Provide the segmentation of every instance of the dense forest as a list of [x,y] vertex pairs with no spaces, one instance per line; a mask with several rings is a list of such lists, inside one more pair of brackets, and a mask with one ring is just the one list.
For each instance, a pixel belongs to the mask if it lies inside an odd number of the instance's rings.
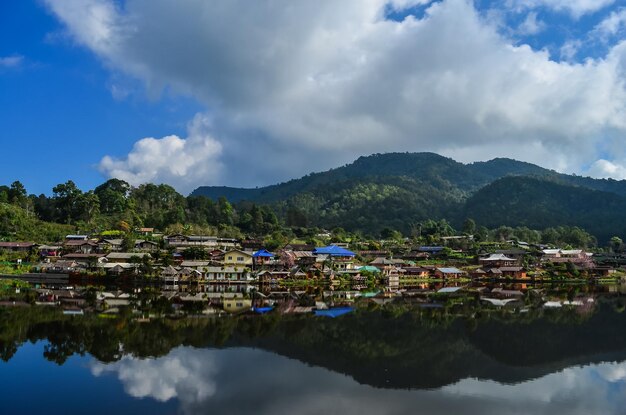
[[50,195],[30,195],[19,181],[0,187],[0,239],[7,240],[53,241],[68,233],[79,232],[104,235],[130,233],[137,228],[148,227],[167,233],[207,234],[238,238],[264,238],[269,248],[296,238],[315,242],[316,235],[330,233],[334,241],[411,237],[426,243],[436,243],[442,237],[466,233],[482,241],[516,239],[532,243],[563,243],[575,246],[587,246],[607,243],[611,237],[626,235],[626,181],[600,180],[564,175],[530,164],[506,159],[464,165],[453,160],[429,153],[403,154],[394,153],[363,157],[349,165],[270,187],[250,190],[226,188],[200,188],[188,196],[182,195],[169,185],[145,184],[135,187],[119,179],[111,179],[91,190],[82,191],[71,180],[54,186]]

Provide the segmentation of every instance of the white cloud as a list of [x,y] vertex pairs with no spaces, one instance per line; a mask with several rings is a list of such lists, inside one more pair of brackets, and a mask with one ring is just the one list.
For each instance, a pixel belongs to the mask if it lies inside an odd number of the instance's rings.
[[626,167],[622,164],[621,164],[603,159],[600,159],[591,164],[586,173],[590,176],[597,178],[605,178],[626,179]]
[[18,67],[23,63],[24,59],[25,58],[21,55],[14,55],[10,56],[0,57],[0,68],[14,68]]
[[509,0],[508,3],[510,7],[515,7],[519,9],[543,7],[560,12],[564,11],[569,13],[573,16],[577,18],[583,15],[596,12],[613,4],[616,0]]
[[594,28],[594,33],[602,38],[606,38],[612,36],[614,36],[618,34],[626,28],[626,8],[623,8],[616,11],[613,11]]
[[525,35],[533,35],[537,34],[541,32],[545,29],[546,25],[543,21],[539,20],[536,12],[533,11],[528,13],[524,21],[519,25],[518,29],[518,33]]
[[[131,396],[137,398],[150,397],[159,401],[164,402],[174,398],[178,398],[188,403],[200,402],[209,398],[215,393],[216,386],[212,378],[216,372],[215,364],[209,359],[213,356],[200,356],[196,353],[184,353],[184,349],[179,348],[172,351],[168,356],[157,359],[139,359],[127,356],[115,363],[106,365],[97,363],[92,364],[91,371],[94,376],[101,376],[107,373],[115,373],[124,385],[127,393]],[[200,366],[203,370],[197,370]]]
[[[616,44],[604,58],[582,63],[554,62],[546,51],[536,51],[525,45],[515,46],[510,39],[499,34],[495,24],[482,19],[469,0],[446,0],[429,4],[423,19],[408,18],[401,22],[384,20],[385,0],[256,1],[230,0],[172,2],[164,0],[128,0],[118,9],[111,0],[45,0],[77,42],[94,51],[111,68],[143,81],[152,95],[164,88],[193,96],[205,104],[212,121],[205,137],[219,137],[223,149],[221,159],[228,184],[251,185],[294,177],[348,162],[363,154],[390,151],[433,151],[463,154],[463,150],[480,149],[482,159],[498,156],[518,158],[573,172],[599,158],[596,149],[623,136],[626,131],[626,44]],[[178,138],[144,139],[137,143],[126,161],[102,160],[105,173],[135,180],[165,180],[188,189],[193,185],[216,184],[217,174],[195,174],[196,167],[213,164],[220,153],[215,139],[191,140],[206,143],[210,151],[189,151],[190,142]],[[528,6],[544,5],[576,13],[591,12],[611,2],[529,0],[517,3]],[[424,1],[397,0],[394,7],[407,7]],[[194,164],[185,169],[180,163],[190,159]],[[615,158],[626,157],[617,146]],[[157,163],[145,161],[148,156],[158,159]],[[166,154],[180,155],[175,160]]]
[[115,159],[109,156],[105,156],[100,163],[99,167],[102,172],[111,177],[119,178],[135,185],[148,182],[172,184],[182,191],[190,191],[198,183],[203,181],[212,182],[218,178],[222,167],[219,157],[222,151],[222,145],[207,133],[209,121],[201,115],[197,115],[188,127],[188,138],[183,138],[173,135],[158,139],[154,138],[144,138],[136,142],[128,156],[123,159]]

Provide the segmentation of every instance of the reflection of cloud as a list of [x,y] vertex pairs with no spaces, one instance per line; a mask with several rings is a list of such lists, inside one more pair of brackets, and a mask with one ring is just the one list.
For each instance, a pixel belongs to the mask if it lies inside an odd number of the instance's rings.
[[[215,385],[212,379],[214,372],[214,367],[210,359],[199,360],[199,356],[194,353],[188,353],[183,349],[175,349],[166,357],[155,359],[139,359],[132,357],[126,357],[115,363],[107,365],[99,363],[92,364],[91,371],[96,377],[106,373],[116,373],[118,377],[125,387],[126,392],[130,395],[137,398],[151,397],[159,401],[166,401],[176,397],[186,402],[202,402],[215,393]],[[202,370],[198,370],[201,366]]]
[[128,393],[135,397],[151,397],[160,401],[178,398],[183,414],[215,413],[242,414],[253,412],[258,415],[284,413],[313,414],[321,413],[349,415],[422,413],[427,414],[538,414],[547,413],[588,414],[618,414],[626,404],[626,363],[612,363],[570,368],[533,380],[514,385],[508,385],[474,379],[466,379],[438,390],[430,391],[385,390],[359,384],[347,376],[270,353],[252,349],[207,350],[186,348],[177,348],[165,357],[150,360],[127,357],[116,363],[108,365],[97,363],[92,364],[92,373],[98,376],[104,373],[116,373]]

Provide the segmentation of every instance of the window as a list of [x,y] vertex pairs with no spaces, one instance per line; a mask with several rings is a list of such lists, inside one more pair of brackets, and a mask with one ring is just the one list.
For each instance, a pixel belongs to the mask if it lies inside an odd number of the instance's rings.
[[243,262],[244,261],[244,257],[237,257],[237,261],[239,262]]

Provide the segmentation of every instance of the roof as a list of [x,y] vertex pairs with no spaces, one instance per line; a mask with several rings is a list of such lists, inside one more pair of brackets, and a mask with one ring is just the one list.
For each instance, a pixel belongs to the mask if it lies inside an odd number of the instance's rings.
[[462,289],[462,287],[445,287],[438,290],[437,293],[454,293]]
[[114,253],[110,253],[106,256],[108,260],[109,259],[129,259],[135,256],[140,258],[144,257],[148,257],[151,258],[151,255],[148,253],[130,253],[116,252],[112,252]]
[[102,239],[101,243],[107,243],[113,245],[122,245],[123,241],[123,239],[118,238],[116,239]]
[[208,266],[211,262],[212,261],[204,260],[186,260],[179,264],[183,267],[197,267]]
[[71,240],[66,240],[63,245],[70,246],[81,246],[86,245],[97,246],[97,243],[87,240],[83,240],[69,239]]
[[35,246],[35,243],[31,242],[0,242],[0,248],[24,248],[31,247]]
[[503,254],[499,253],[497,254],[492,254],[488,257],[484,258],[480,258],[479,261],[515,261],[515,259],[513,258],[508,257]]
[[255,258],[260,257],[264,257],[271,258],[275,256],[275,255],[265,249],[261,249],[261,250],[254,252],[252,256]]
[[519,272],[523,271],[524,268],[520,266],[516,267],[500,267],[500,270],[504,272]]
[[437,268],[437,270],[445,274],[461,274],[465,272],[455,267],[444,267],[442,268]]
[[445,248],[441,246],[422,246],[418,248],[419,251],[424,252],[439,252],[443,250]]
[[312,252],[317,255],[319,254],[342,257],[353,257],[357,255],[353,252],[335,245],[328,245],[330,246],[315,248]]
[[370,272],[379,273],[380,271],[377,267],[373,266],[363,266],[358,268],[359,271],[366,271]]

